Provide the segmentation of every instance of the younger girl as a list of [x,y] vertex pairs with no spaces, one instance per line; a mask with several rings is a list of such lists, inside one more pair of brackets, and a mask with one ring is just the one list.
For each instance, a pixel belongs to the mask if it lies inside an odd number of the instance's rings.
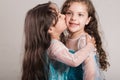
[[[66,45],[68,48],[73,50],[76,51],[85,47],[86,45],[86,35],[89,34],[89,37],[94,37],[96,43],[96,47],[97,51],[93,53],[90,54],[84,61],[82,65],[82,68],[84,72],[83,75],[83,80],[103,80],[103,77],[100,72],[100,69],[105,70],[106,70],[109,64],[107,60],[106,52],[104,50],[102,46],[102,43],[101,38],[98,31],[98,22],[96,18],[96,12],[94,7],[91,1],[92,0],[66,0],[64,4],[63,5],[62,9],[62,13],[65,14],[66,18],[66,22],[68,29],[69,34],[68,39],[66,42]],[[77,77],[78,80],[81,80],[78,78],[81,74],[82,77],[81,73],[76,73],[79,72],[80,66],[76,68],[71,68],[68,74],[68,77],[73,78],[72,80],[75,80],[74,77],[76,78]],[[79,76],[76,76],[77,74]],[[73,73],[72,75],[70,74]]]
[[[28,11],[25,19],[25,23],[24,27],[25,31],[25,52],[23,61],[23,65],[22,80],[67,80],[67,66],[63,66],[65,65],[62,63],[64,63],[71,66],[77,66],[82,63],[82,61],[90,55],[91,54],[89,53],[94,51],[94,47],[89,37],[87,39],[86,47],[78,51],[74,54],[69,53],[69,51],[64,45],[64,44],[59,41],[59,37],[64,30],[66,29],[65,16],[59,13],[58,9],[56,5],[50,2],[47,3],[41,4],[40,4],[36,6]],[[62,69],[62,67],[64,67],[66,68]],[[60,66],[62,65],[63,65],[61,68]],[[59,64],[58,62],[59,60]]]

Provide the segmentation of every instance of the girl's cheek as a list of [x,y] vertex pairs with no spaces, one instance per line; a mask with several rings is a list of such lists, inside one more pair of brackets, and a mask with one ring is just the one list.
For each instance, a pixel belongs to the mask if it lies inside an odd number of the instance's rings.
[[66,20],[67,23],[69,20],[69,18],[67,16],[65,20]]

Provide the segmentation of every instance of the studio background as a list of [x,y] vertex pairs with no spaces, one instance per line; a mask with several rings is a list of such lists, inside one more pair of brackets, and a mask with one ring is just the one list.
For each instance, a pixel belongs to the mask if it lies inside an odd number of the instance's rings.
[[[21,76],[21,70],[23,53],[24,35],[23,31],[24,26],[24,22],[25,16],[27,11],[35,6],[40,3],[48,2],[49,0],[0,0],[0,80],[20,80]],[[92,0],[95,7],[98,15],[99,15],[99,19],[103,36],[104,46],[106,50],[109,54],[108,53],[110,64],[111,65],[108,70],[105,74],[106,80],[120,80],[119,70],[120,66],[120,62],[119,64],[120,58],[120,47],[119,49],[120,41],[120,19],[120,8],[119,10],[120,4],[120,0]],[[59,8],[63,4],[64,0],[50,0],[52,1],[58,4]]]

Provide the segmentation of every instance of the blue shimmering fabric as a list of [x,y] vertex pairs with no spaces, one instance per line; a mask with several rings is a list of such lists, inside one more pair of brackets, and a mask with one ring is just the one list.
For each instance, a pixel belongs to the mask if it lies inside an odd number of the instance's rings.
[[68,80],[67,75],[69,70],[69,66],[66,65],[60,62],[56,61],[52,61],[52,63],[51,61],[49,67],[50,71],[49,80]]
[[[77,67],[70,67],[68,74],[68,80],[83,80],[83,73],[82,64]],[[75,52],[76,51],[70,50],[69,50],[73,55]]]
[[[83,75],[82,64],[77,67],[71,67],[64,64],[60,62],[53,60],[51,60],[49,66],[50,71],[49,80],[83,80]],[[69,50],[73,55],[75,51],[71,50]]]

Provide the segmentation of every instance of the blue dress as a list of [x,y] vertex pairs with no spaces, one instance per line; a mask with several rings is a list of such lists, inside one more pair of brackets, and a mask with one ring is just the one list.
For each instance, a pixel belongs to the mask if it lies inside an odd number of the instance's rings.
[[[50,70],[49,80],[83,80],[83,73],[82,64],[77,67],[72,67],[68,66],[63,63],[53,60],[50,60],[49,68]],[[73,55],[74,51],[72,50],[69,50]]]
[[[82,64],[81,64],[77,67],[70,67],[68,74],[68,80],[83,80],[83,73]],[[74,54],[75,51],[71,50],[69,50],[70,52]]]

